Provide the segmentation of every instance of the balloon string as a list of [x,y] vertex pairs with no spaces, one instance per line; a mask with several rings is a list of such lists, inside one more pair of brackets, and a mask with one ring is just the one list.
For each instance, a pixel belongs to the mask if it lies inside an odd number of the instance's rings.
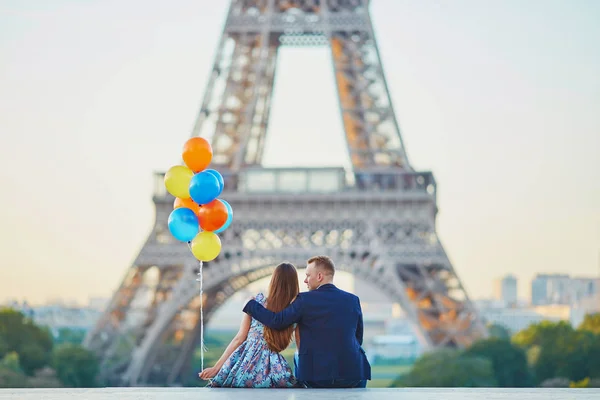
[[199,269],[197,281],[201,282],[200,283],[200,339],[201,367],[201,371],[205,370],[204,369],[204,352],[207,350],[205,346],[204,339],[204,332],[203,319],[204,321],[203,312],[203,263],[201,260],[199,263]]
[[[203,262],[199,260],[199,269],[197,275],[198,277],[196,281],[200,282],[200,347],[201,363],[201,367],[200,371],[204,371],[204,353],[207,349],[204,342],[204,332],[203,319],[204,321],[203,312]],[[191,252],[191,242],[187,243]]]

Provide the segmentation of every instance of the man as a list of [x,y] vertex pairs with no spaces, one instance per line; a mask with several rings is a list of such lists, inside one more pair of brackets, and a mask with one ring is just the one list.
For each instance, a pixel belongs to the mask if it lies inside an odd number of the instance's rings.
[[334,263],[328,256],[318,256],[308,259],[305,282],[310,292],[300,293],[290,306],[278,313],[269,311],[254,300],[248,301],[243,311],[270,328],[283,329],[297,322],[300,333],[300,341],[295,369],[297,379],[309,388],[366,388],[366,380],[371,380],[371,367],[361,346],[363,341],[363,320],[359,297],[339,289],[332,284],[335,271]]

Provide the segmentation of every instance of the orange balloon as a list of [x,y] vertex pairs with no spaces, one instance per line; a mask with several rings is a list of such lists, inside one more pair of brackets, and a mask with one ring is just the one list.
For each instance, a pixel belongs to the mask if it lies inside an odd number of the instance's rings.
[[196,173],[206,169],[212,160],[213,154],[211,144],[206,139],[199,137],[193,137],[186,142],[184,146],[182,157],[187,167]]
[[222,227],[226,223],[228,216],[228,211],[226,205],[219,200],[220,199],[216,199],[211,202],[202,206],[200,210],[198,215],[200,227],[205,231],[214,231]]
[[175,198],[174,204],[173,205],[173,209],[175,209],[183,207],[191,209],[199,218],[199,214],[201,207],[201,206],[194,202],[191,198],[183,199],[179,198]]

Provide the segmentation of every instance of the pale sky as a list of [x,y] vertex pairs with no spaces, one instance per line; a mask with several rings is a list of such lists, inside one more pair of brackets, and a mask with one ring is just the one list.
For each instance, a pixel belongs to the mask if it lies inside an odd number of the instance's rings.
[[[539,272],[597,275],[600,271],[600,2],[595,0],[452,0],[373,0],[371,10],[387,79],[410,160],[415,168],[433,171],[438,182],[438,232],[454,266],[472,297],[490,297],[493,279],[509,273],[518,275],[520,296],[528,296],[530,279]],[[205,88],[225,16],[227,2],[211,0],[0,0],[0,266],[0,300],[15,299],[38,303],[60,297],[86,302],[89,296],[110,296],[140,249],[153,224],[152,173],[178,163],[182,145],[189,137]],[[270,165],[343,165],[347,160],[328,49],[285,49],[281,52],[265,164]]]

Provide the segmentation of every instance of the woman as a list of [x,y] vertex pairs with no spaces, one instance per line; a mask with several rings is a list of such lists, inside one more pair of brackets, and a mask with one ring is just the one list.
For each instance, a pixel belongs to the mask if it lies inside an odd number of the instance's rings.
[[[208,368],[199,373],[200,378],[205,380],[213,378],[210,387],[286,388],[295,387],[297,382],[288,363],[280,352],[287,348],[294,333],[295,327],[291,326],[281,331],[269,329],[245,313],[239,330],[221,357],[212,368]],[[255,299],[271,311],[278,312],[287,307],[299,293],[298,277],[296,268],[291,263],[282,263],[276,267],[270,282],[268,299],[260,292]],[[298,346],[299,337],[296,331],[296,341]]]

